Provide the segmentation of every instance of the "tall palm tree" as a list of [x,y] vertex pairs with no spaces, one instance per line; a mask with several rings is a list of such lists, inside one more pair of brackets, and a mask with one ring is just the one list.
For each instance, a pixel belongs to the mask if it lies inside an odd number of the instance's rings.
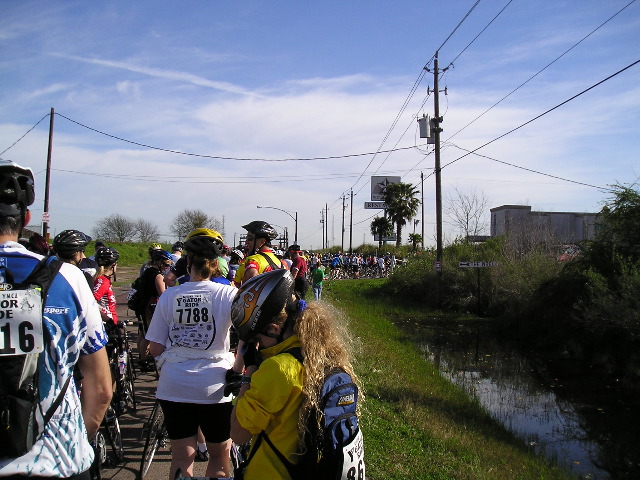
[[412,218],[416,216],[421,201],[417,198],[418,192],[417,188],[408,183],[393,183],[386,186],[384,194],[384,200],[387,206],[387,213],[389,217],[396,226],[397,237],[396,240],[396,246],[401,246],[401,239],[402,227]]
[[378,236],[379,245],[379,249],[381,249],[383,240],[384,237],[388,237],[393,231],[393,224],[388,218],[384,217],[377,217],[370,223],[371,232],[374,237]]

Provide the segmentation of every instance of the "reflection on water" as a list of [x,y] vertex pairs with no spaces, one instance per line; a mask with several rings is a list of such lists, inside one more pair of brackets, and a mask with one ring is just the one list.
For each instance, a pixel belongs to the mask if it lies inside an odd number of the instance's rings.
[[[553,390],[561,385],[551,385],[541,380],[526,359],[491,335],[469,330],[461,326],[441,325],[422,326],[410,321],[411,325],[398,321],[399,326],[411,329],[413,334],[419,329],[419,343],[427,358],[438,367],[444,377],[463,388],[477,399],[490,414],[523,440],[534,451],[543,453],[582,478],[596,480],[626,478],[636,478],[633,473],[634,461],[626,471],[606,464],[604,450],[612,447],[609,432],[593,434],[593,423],[585,419],[585,411],[603,416],[603,409],[593,405],[583,405],[561,399]],[[620,447],[613,445],[625,455],[624,461],[629,465],[628,445]],[[627,425],[626,429],[637,437],[637,426]],[[608,445],[595,441],[600,437],[608,437]]]

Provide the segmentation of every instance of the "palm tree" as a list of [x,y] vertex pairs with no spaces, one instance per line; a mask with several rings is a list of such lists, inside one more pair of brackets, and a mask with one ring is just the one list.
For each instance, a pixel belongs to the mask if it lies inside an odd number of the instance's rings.
[[387,213],[392,222],[396,225],[397,236],[396,241],[396,246],[401,246],[401,239],[402,227],[412,218],[417,215],[420,200],[416,197],[419,193],[416,187],[408,183],[392,183],[387,186],[384,195],[384,200],[387,206]]
[[413,252],[417,250],[417,244],[422,242],[422,236],[421,234],[411,233],[413,234],[409,234],[409,241],[412,245]]
[[379,249],[381,249],[384,236],[385,238],[392,234],[393,230],[393,225],[391,221],[385,217],[377,217],[370,223],[371,232],[374,237],[378,236],[379,245]]

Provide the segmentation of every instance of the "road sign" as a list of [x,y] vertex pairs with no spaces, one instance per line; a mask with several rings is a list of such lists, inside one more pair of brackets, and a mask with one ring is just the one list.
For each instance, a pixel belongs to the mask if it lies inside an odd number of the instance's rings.
[[464,268],[476,268],[495,267],[499,265],[499,264],[500,263],[496,262],[468,261],[470,262],[459,262],[459,267]]
[[49,212],[43,212],[42,217],[42,222],[44,223],[48,223],[50,220],[50,216]]
[[384,202],[377,201],[373,201],[371,202],[364,202],[364,208],[367,209],[386,209],[387,207],[386,203]]

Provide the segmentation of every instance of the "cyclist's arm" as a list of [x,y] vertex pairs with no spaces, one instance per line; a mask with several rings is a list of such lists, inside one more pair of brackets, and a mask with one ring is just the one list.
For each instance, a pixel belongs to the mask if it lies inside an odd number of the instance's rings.
[[154,358],[158,357],[159,356],[165,351],[166,347],[166,346],[156,342],[152,341],[150,341],[149,346],[151,354]]
[[86,386],[81,391],[82,414],[89,438],[93,437],[101,423],[112,396],[112,388],[111,373],[105,348],[102,348],[94,353],[80,356],[78,361],[78,365],[83,373],[83,384]]
[[[239,423],[236,412],[237,402],[245,393],[249,389],[250,385],[248,384],[243,384],[240,390],[231,414],[231,432],[230,430],[231,437],[235,443],[240,445],[248,443],[252,439],[252,434]],[[246,369],[245,375],[251,376],[259,367],[251,366]]]
[[155,280],[155,284],[156,290],[159,296],[164,292],[166,288],[166,284],[165,284],[163,275],[159,274],[157,274]]

